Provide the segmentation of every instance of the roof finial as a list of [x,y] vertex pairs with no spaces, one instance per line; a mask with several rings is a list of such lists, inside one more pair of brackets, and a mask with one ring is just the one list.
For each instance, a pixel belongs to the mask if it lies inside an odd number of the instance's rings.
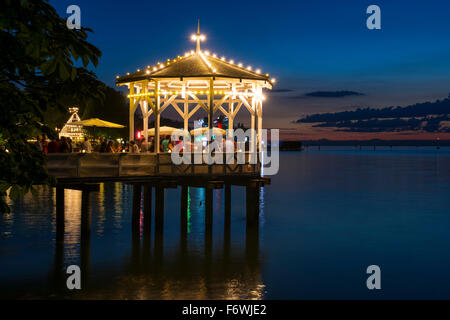
[[204,35],[200,34],[200,21],[198,18],[198,21],[197,34],[193,34],[191,37],[192,40],[195,41],[196,41],[196,51],[197,53],[200,52],[200,42],[205,40],[207,38]]

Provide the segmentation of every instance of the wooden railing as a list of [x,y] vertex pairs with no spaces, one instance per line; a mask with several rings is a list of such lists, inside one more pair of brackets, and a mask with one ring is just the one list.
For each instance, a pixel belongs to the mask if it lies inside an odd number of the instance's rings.
[[[238,164],[238,153],[230,154],[223,153],[215,155],[223,158],[223,164],[215,164],[209,165],[205,163],[195,164],[194,159],[201,156],[200,154],[191,154],[191,164],[183,164],[177,165],[172,162],[171,153],[140,153],[136,154],[130,153],[91,153],[89,154],[81,153],[48,154],[47,167],[49,174],[57,178],[81,178],[108,177],[112,178],[125,177],[166,176],[186,176],[209,175],[253,175],[260,172],[260,163],[254,164],[250,163],[251,154],[247,153],[244,154],[245,164]],[[227,158],[229,163],[231,158],[233,158],[232,164],[227,164]]]

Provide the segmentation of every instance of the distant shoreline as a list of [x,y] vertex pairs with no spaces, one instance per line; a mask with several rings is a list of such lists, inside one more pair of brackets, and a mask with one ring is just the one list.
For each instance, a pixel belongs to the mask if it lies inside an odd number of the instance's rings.
[[324,139],[320,140],[307,140],[301,141],[303,147],[312,146],[375,146],[388,146],[386,147],[395,146],[411,146],[415,147],[426,146],[438,147],[450,146],[450,140],[331,140]]

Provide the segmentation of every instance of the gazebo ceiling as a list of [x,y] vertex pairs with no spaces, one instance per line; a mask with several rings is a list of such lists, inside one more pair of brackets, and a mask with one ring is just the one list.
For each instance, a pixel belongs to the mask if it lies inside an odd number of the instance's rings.
[[116,80],[117,85],[138,81],[165,78],[195,78],[212,77],[253,80],[266,81],[272,85],[274,80],[269,78],[269,74],[262,74],[257,70],[252,72],[251,67],[244,68],[241,64],[236,64],[231,60],[227,62],[225,58],[219,58],[214,55],[210,55],[207,51],[192,52],[182,55],[174,59],[165,61],[167,63],[160,63],[152,67],[149,66],[143,70],[138,71],[124,76],[118,76]]

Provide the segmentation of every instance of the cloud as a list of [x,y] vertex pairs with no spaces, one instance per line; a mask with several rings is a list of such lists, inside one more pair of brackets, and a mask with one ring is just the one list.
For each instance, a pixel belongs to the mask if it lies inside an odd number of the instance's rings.
[[365,94],[357,92],[354,91],[343,90],[339,91],[317,91],[306,93],[303,95],[306,97],[311,97],[330,98],[339,98],[349,96],[361,96]]
[[314,124],[313,127],[324,128],[335,128],[335,131],[354,132],[389,132],[412,131],[437,132],[450,132],[450,127],[448,124],[450,121],[450,98],[431,102],[419,103],[403,107],[390,107],[378,109],[372,108],[359,108],[356,110],[330,113],[314,114],[308,115],[298,120],[297,123],[307,123]]
[[294,92],[294,90],[293,89],[281,88],[279,89],[275,89],[271,90],[271,92],[278,93],[283,93]]

